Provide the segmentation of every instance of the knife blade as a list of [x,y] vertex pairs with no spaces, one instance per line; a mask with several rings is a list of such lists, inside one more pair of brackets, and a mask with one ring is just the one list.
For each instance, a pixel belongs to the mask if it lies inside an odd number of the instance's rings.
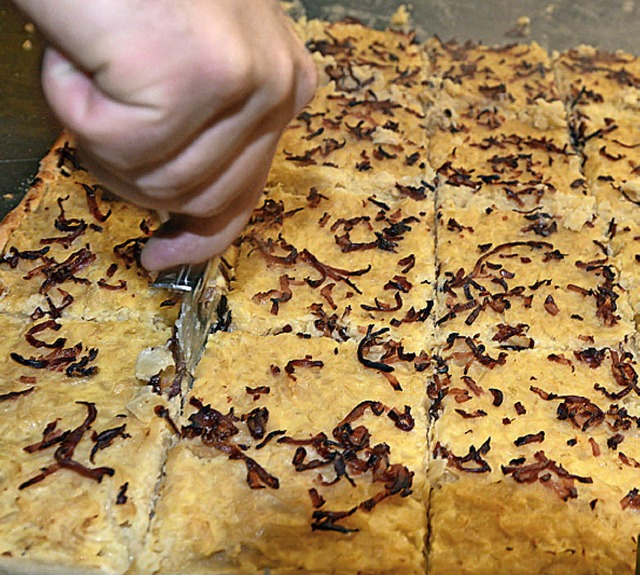
[[213,325],[217,318],[216,311],[222,295],[221,276],[219,272],[220,258],[213,258],[204,264],[194,265],[187,264],[161,273],[153,284],[154,287],[171,290],[182,294],[181,306],[176,325],[177,337],[182,351],[182,355],[188,374],[192,377],[204,351],[207,339]]

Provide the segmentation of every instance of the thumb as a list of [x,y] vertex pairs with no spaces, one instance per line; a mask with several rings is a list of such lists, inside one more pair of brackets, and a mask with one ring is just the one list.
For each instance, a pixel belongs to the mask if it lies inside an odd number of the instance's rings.
[[79,118],[84,116],[88,103],[93,96],[92,94],[95,90],[91,78],[60,52],[49,46],[44,55],[42,74],[43,91],[53,111],[64,124],[73,130],[76,126]]

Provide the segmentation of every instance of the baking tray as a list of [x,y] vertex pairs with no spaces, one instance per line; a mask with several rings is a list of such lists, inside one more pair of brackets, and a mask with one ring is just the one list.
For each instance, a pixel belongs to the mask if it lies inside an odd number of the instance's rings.
[[[308,16],[331,20],[355,18],[372,27],[383,28],[387,26],[393,13],[402,5],[406,5],[420,41],[435,35],[443,39],[471,40],[491,44],[536,41],[549,50],[562,50],[584,43],[610,51],[622,49],[639,55],[638,26],[640,22],[640,7],[635,0],[484,0],[421,0],[408,4],[400,0],[296,0]],[[44,43],[8,0],[0,0],[0,219],[21,199],[37,170],[39,159],[44,156],[59,133],[60,127],[49,112],[40,89],[39,72]]]
[[[503,44],[518,41],[536,41],[549,50],[560,50],[585,43],[607,50],[622,49],[636,54],[640,53],[638,30],[640,22],[640,7],[636,0],[489,0],[421,0],[408,5],[400,0],[294,0],[309,16],[335,20],[351,16],[375,28],[385,27],[399,6],[406,4],[420,41],[436,34],[443,39],[471,40],[494,44]],[[20,199],[37,170],[39,158],[43,157],[61,129],[48,111],[39,86],[39,72],[43,43],[38,34],[25,25],[25,21],[8,0],[0,0],[0,218],[4,216]],[[517,25],[522,16],[530,20],[527,26]]]
[[[637,54],[640,49],[638,34],[640,23],[640,7],[636,0],[424,0],[409,3],[398,0],[343,0],[339,2],[326,0],[301,0],[310,16],[333,20],[349,16],[354,17],[373,27],[384,27],[395,10],[402,5],[407,6],[420,40],[436,35],[445,40],[456,39],[460,41],[471,40],[492,44],[503,44],[518,41],[536,41],[549,50],[563,50],[583,43],[590,44],[605,50],[621,49]],[[529,29],[523,37],[517,22],[523,16],[530,20]]]

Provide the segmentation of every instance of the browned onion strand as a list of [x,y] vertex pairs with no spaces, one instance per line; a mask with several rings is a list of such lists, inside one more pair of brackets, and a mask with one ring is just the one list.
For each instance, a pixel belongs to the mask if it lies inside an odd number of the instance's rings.
[[[62,469],[67,469],[87,478],[100,482],[104,476],[113,476],[115,470],[109,467],[100,467],[90,468],[73,459],[74,453],[76,448],[95,421],[97,414],[95,404],[90,402],[78,401],[77,404],[87,407],[87,414],[83,422],[76,428],[63,431],[57,430],[57,419],[48,424],[43,432],[43,440],[23,448],[26,452],[31,453],[44,450],[55,445],[58,445],[54,453],[55,462],[42,469],[40,473],[20,484],[19,489],[24,489],[42,481],[47,477]],[[99,448],[108,447],[115,438],[114,436],[109,443]]]

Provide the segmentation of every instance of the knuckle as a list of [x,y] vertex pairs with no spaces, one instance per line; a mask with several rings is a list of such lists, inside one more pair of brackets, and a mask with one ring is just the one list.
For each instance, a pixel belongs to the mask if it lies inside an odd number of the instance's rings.
[[297,89],[297,106],[300,108],[304,107],[312,98],[318,86],[318,71],[314,61],[309,53],[306,53],[301,63],[299,71]]
[[255,67],[251,55],[247,49],[240,45],[234,45],[233,47],[204,64],[205,70],[203,76],[213,92],[214,98],[220,98],[224,101],[231,102],[242,99],[251,93],[254,88]]
[[274,55],[275,60],[268,72],[267,84],[269,93],[269,105],[273,108],[280,108],[294,113],[303,107],[312,97],[315,91],[317,83],[317,70],[312,58],[304,48],[299,50],[287,48]]
[[222,197],[199,196],[194,199],[186,202],[180,205],[180,212],[191,217],[202,218],[211,218],[220,214],[224,209],[226,202]]

